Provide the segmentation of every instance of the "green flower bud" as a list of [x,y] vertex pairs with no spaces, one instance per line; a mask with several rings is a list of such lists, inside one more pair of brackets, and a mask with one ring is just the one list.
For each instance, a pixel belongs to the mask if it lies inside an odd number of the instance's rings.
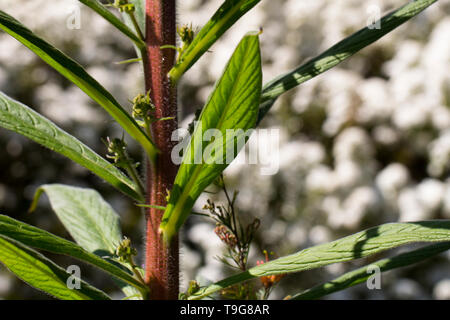
[[179,28],[177,28],[177,32],[180,37],[182,41],[184,46],[191,44],[194,38],[194,32],[192,28],[192,26],[184,25],[183,27]]
[[124,261],[129,261],[131,257],[137,255],[137,253],[136,249],[132,248],[131,245],[131,240],[125,236],[123,240],[116,249],[116,253],[115,251],[116,256],[118,256],[119,260]]
[[132,108],[132,114],[133,118],[140,118],[150,120],[151,116],[151,114],[150,113],[154,111],[155,107],[152,102],[150,96],[150,92],[148,92],[147,95],[139,94],[132,100],[133,107]]

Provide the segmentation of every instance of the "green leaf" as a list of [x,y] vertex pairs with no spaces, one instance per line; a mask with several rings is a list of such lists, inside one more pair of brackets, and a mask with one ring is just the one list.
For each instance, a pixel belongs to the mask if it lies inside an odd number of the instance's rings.
[[137,47],[141,49],[145,48],[145,44],[143,40],[139,38],[137,34],[125,24],[116,16],[108,10],[100,3],[96,0],[78,0],[82,3],[92,9],[109,22],[114,26],[126,36],[132,40]]
[[181,55],[176,64],[169,73],[169,76],[173,82],[177,82],[182,75],[220,38],[228,29],[246,13],[262,0],[226,0],[207,23],[199,32],[192,42]]
[[410,19],[418,14],[438,0],[417,0],[412,1],[393,12],[383,17],[380,22],[380,29],[366,27],[346,38],[311,60],[292,71],[282,75],[264,85],[261,99],[261,103],[258,122],[264,117],[280,95],[334,67],[360,50],[376,41]]
[[382,272],[411,265],[422,261],[439,254],[450,249],[450,243],[447,242],[428,246],[390,258],[380,260],[371,264],[347,273],[333,280],[314,287],[292,297],[291,300],[302,300],[317,299],[329,294],[354,286],[367,280],[373,274],[373,266],[377,266],[380,270]]
[[37,36],[18,21],[4,12],[0,10],[0,29],[2,29],[27,47],[65,77],[76,85],[95,101],[103,107],[123,128],[126,131],[144,147],[150,158],[154,160],[158,151],[153,143],[136,122],[120,105],[108,91],[104,88],[83,69],[79,64],[45,41]]
[[143,201],[143,196],[141,195],[137,186],[120,171],[109,162],[97,154],[84,144],[58,127],[53,123],[30,108],[16,101],[0,92],[0,126],[23,135],[46,147],[67,157],[77,163],[88,169],[127,195],[139,201]]
[[[174,236],[188,216],[196,200],[206,187],[215,180],[242,148],[248,137],[248,130],[255,126],[261,89],[262,76],[258,34],[252,33],[246,35],[239,44],[227,65],[221,79],[217,82],[214,90],[210,96],[201,114],[190,142],[183,157],[183,161],[176,176],[174,186],[170,193],[170,198],[164,214],[160,228],[167,242]],[[214,129],[221,135],[209,143],[204,143],[205,133],[212,132],[208,129]],[[228,129],[235,129],[238,149],[235,153],[235,138],[227,134]]]
[[100,194],[96,190],[68,186],[59,184],[53,184],[51,185],[43,185],[37,191],[32,204],[30,211],[34,210],[41,195],[44,191],[49,198],[51,206],[58,217],[75,241],[84,248],[89,251],[94,253],[103,251],[103,255],[110,254],[114,254],[115,250],[122,240],[122,236],[119,223],[119,216],[108,203],[104,201]]
[[69,289],[67,285],[68,280],[71,275],[39,253],[13,240],[0,235],[0,260],[11,272],[15,274],[21,279],[30,285],[51,295],[59,299],[66,300],[110,300],[110,298],[103,292],[81,280],[81,289]]
[[[119,224],[119,217],[109,204],[105,202],[99,193],[94,190],[74,187],[56,184],[51,185],[43,185],[37,191],[32,204],[30,211],[34,210],[41,195],[44,191],[48,195],[52,208],[65,227],[76,242],[85,249],[102,257],[110,257],[114,255],[116,249],[122,240],[122,236]],[[119,282],[118,285],[127,295],[135,291],[125,284]]]
[[0,236],[4,236],[17,241],[27,246],[53,253],[58,254],[66,255],[92,265],[133,286],[145,291],[147,288],[134,278],[130,273],[103,259],[92,253],[87,251],[80,246],[72,242],[52,234],[48,232],[4,215],[0,215]]
[[450,220],[435,220],[431,221],[404,223],[390,223],[378,226],[332,242],[316,246],[302,250],[294,254],[277,259],[252,268],[245,272],[237,274],[207,287],[201,290],[189,299],[199,299],[209,295],[222,289],[240,282],[264,276],[296,272],[308,270],[325,266],[330,264],[349,261],[361,258],[383,251],[414,242],[443,242],[450,241]]
[[126,297],[124,298],[127,300],[143,300],[143,295],[134,287],[130,285],[123,283],[122,284],[118,283],[119,286],[121,290],[122,290]]

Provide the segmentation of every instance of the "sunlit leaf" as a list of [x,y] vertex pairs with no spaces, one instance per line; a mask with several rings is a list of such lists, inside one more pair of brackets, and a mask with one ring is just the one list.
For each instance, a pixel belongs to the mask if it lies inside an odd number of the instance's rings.
[[105,109],[122,127],[126,131],[144,147],[151,159],[156,158],[157,150],[153,143],[136,122],[120,105],[108,91],[103,87],[93,78],[76,62],[35,34],[24,26],[18,21],[3,11],[0,11],[0,28],[9,34],[27,47],[52,67],[76,85],[95,101]]
[[378,226],[332,242],[308,248],[291,255],[280,258],[254,267],[245,272],[237,274],[221,281],[202,289],[189,299],[199,299],[225,288],[238,283],[255,278],[272,275],[304,271],[325,266],[330,264],[349,261],[361,258],[383,251],[407,244],[417,242],[445,242],[450,241],[450,220],[436,220],[429,221],[406,223],[390,223]]
[[[245,36],[239,44],[227,65],[221,78],[217,83],[201,114],[177,175],[163,218],[160,228],[166,240],[170,240],[179,229],[189,214],[196,200],[206,187],[213,182],[236,156],[248,137],[248,130],[255,126],[260,95],[262,76],[258,34],[252,33]],[[207,132],[220,134],[214,138],[210,138],[210,143],[205,143]],[[230,133],[229,129],[233,129],[232,133],[237,134],[234,138]],[[235,138],[237,142],[237,152],[235,152]]]
[[19,133],[46,147],[67,157],[77,163],[88,169],[127,195],[141,202],[143,197],[139,192],[138,187],[120,171],[109,162],[97,154],[79,140],[62,130],[49,120],[34,111],[30,108],[16,101],[0,92],[0,127]]
[[169,73],[169,77],[175,82],[216,42],[226,31],[246,13],[262,0],[226,0],[216,12],[213,16],[199,32],[192,42],[180,56],[177,63]]
[[146,291],[146,287],[139,282],[128,272],[116,266],[96,255],[86,250],[80,246],[72,242],[52,234],[46,231],[24,223],[4,215],[0,215],[0,234],[9,238],[17,241],[27,246],[53,253],[58,254],[66,255],[92,265],[129,284]]
[[11,272],[30,285],[51,295],[59,299],[66,300],[109,300],[110,298],[103,292],[91,286],[85,282],[80,280],[80,289],[70,289],[67,285],[69,279],[72,275],[67,272],[39,253],[13,240],[0,235],[0,262],[6,266]]
[[340,291],[366,281],[369,277],[373,276],[374,267],[378,267],[380,272],[385,272],[390,270],[407,266],[423,261],[450,249],[450,243],[446,242],[427,246],[413,251],[389,258],[380,260],[371,264],[344,274],[333,280],[316,286],[292,297],[291,299],[296,300],[317,299],[337,291]]
[[91,189],[74,187],[58,184],[42,185],[36,193],[32,206],[31,211],[34,210],[42,193],[45,192],[49,198],[51,206],[56,214],[75,241],[84,248],[89,251],[94,253],[102,251],[104,255],[113,253],[122,240],[122,236],[119,223],[119,216],[108,203],[104,201],[100,194],[96,191]]
[[349,58],[360,50],[368,46],[418,14],[438,0],[416,0],[410,2],[402,7],[383,17],[379,23],[380,28],[367,27],[360,30],[336,44],[318,56],[305,63],[294,70],[280,76],[264,85],[261,100],[258,122],[264,117],[280,95],[336,66],[343,61]]

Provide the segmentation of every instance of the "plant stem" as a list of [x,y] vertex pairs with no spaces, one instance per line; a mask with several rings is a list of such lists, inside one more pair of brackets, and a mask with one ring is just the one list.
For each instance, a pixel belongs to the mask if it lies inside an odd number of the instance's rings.
[[130,12],[132,13],[128,13],[128,14],[133,25],[139,38],[143,41],[145,40],[145,38],[137,21],[134,12]]
[[[151,124],[151,133],[154,142],[160,151],[155,162],[148,161],[147,180],[147,204],[154,206],[166,206],[167,189],[171,191],[178,167],[171,161],[171,152],[175,142],[171,141],[172,132],[177,129],[177,100],[176,87],[172,85],[167,76],[169,71],[175,63],[175,51],[170,49],[160,49],[164,45],[176,45],[176,13],[175,0],[146,0],[146,37],[147,53],[143,58],[145,77],[146,91],[150,91],[150,96],[155,107],[155,118],[173,117],[173,119],[164,121],[157,121]],[[147,223],[146,238],[145,280],[150,289],[149,299],[178,299],[179,283],[179,260],[178,237],[166,246],[158,229],[164,212],[153,207],[148,209],[146,216]]]

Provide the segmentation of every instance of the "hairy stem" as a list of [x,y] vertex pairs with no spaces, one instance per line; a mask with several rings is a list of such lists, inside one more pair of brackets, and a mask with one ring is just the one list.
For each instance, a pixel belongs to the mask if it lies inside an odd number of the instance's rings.
[[[175,51],[171,49],[161,49],[162,45],[176,45],[176,19],[175,0],[146,0],[146,37],[147,53],[143,60],[145,73],[146,90],[150,92],[150,96],[155,107],[155,118],[174,117],[169,120],[154,122],[151,127],[151,134],[156,145],[160,151],[155,162],[148,162],[147,179],[147,204],[154,206],[166,206],[167,189],[171,191],[177,170],[177,166],[171,161],[171,152],[174,144],[171,140],[172,132],[177,129],[177,99],[175,86],[171,84],[167,76],[169,71],[175,63]],[[145,280],[150,289],[149,299],[178,299],[179,281],[179,253],[177,236],[170,244],[165,245],[158,230],[164,212],[152,207],[147,210],[146,219],[147,223],[146,238]]]

